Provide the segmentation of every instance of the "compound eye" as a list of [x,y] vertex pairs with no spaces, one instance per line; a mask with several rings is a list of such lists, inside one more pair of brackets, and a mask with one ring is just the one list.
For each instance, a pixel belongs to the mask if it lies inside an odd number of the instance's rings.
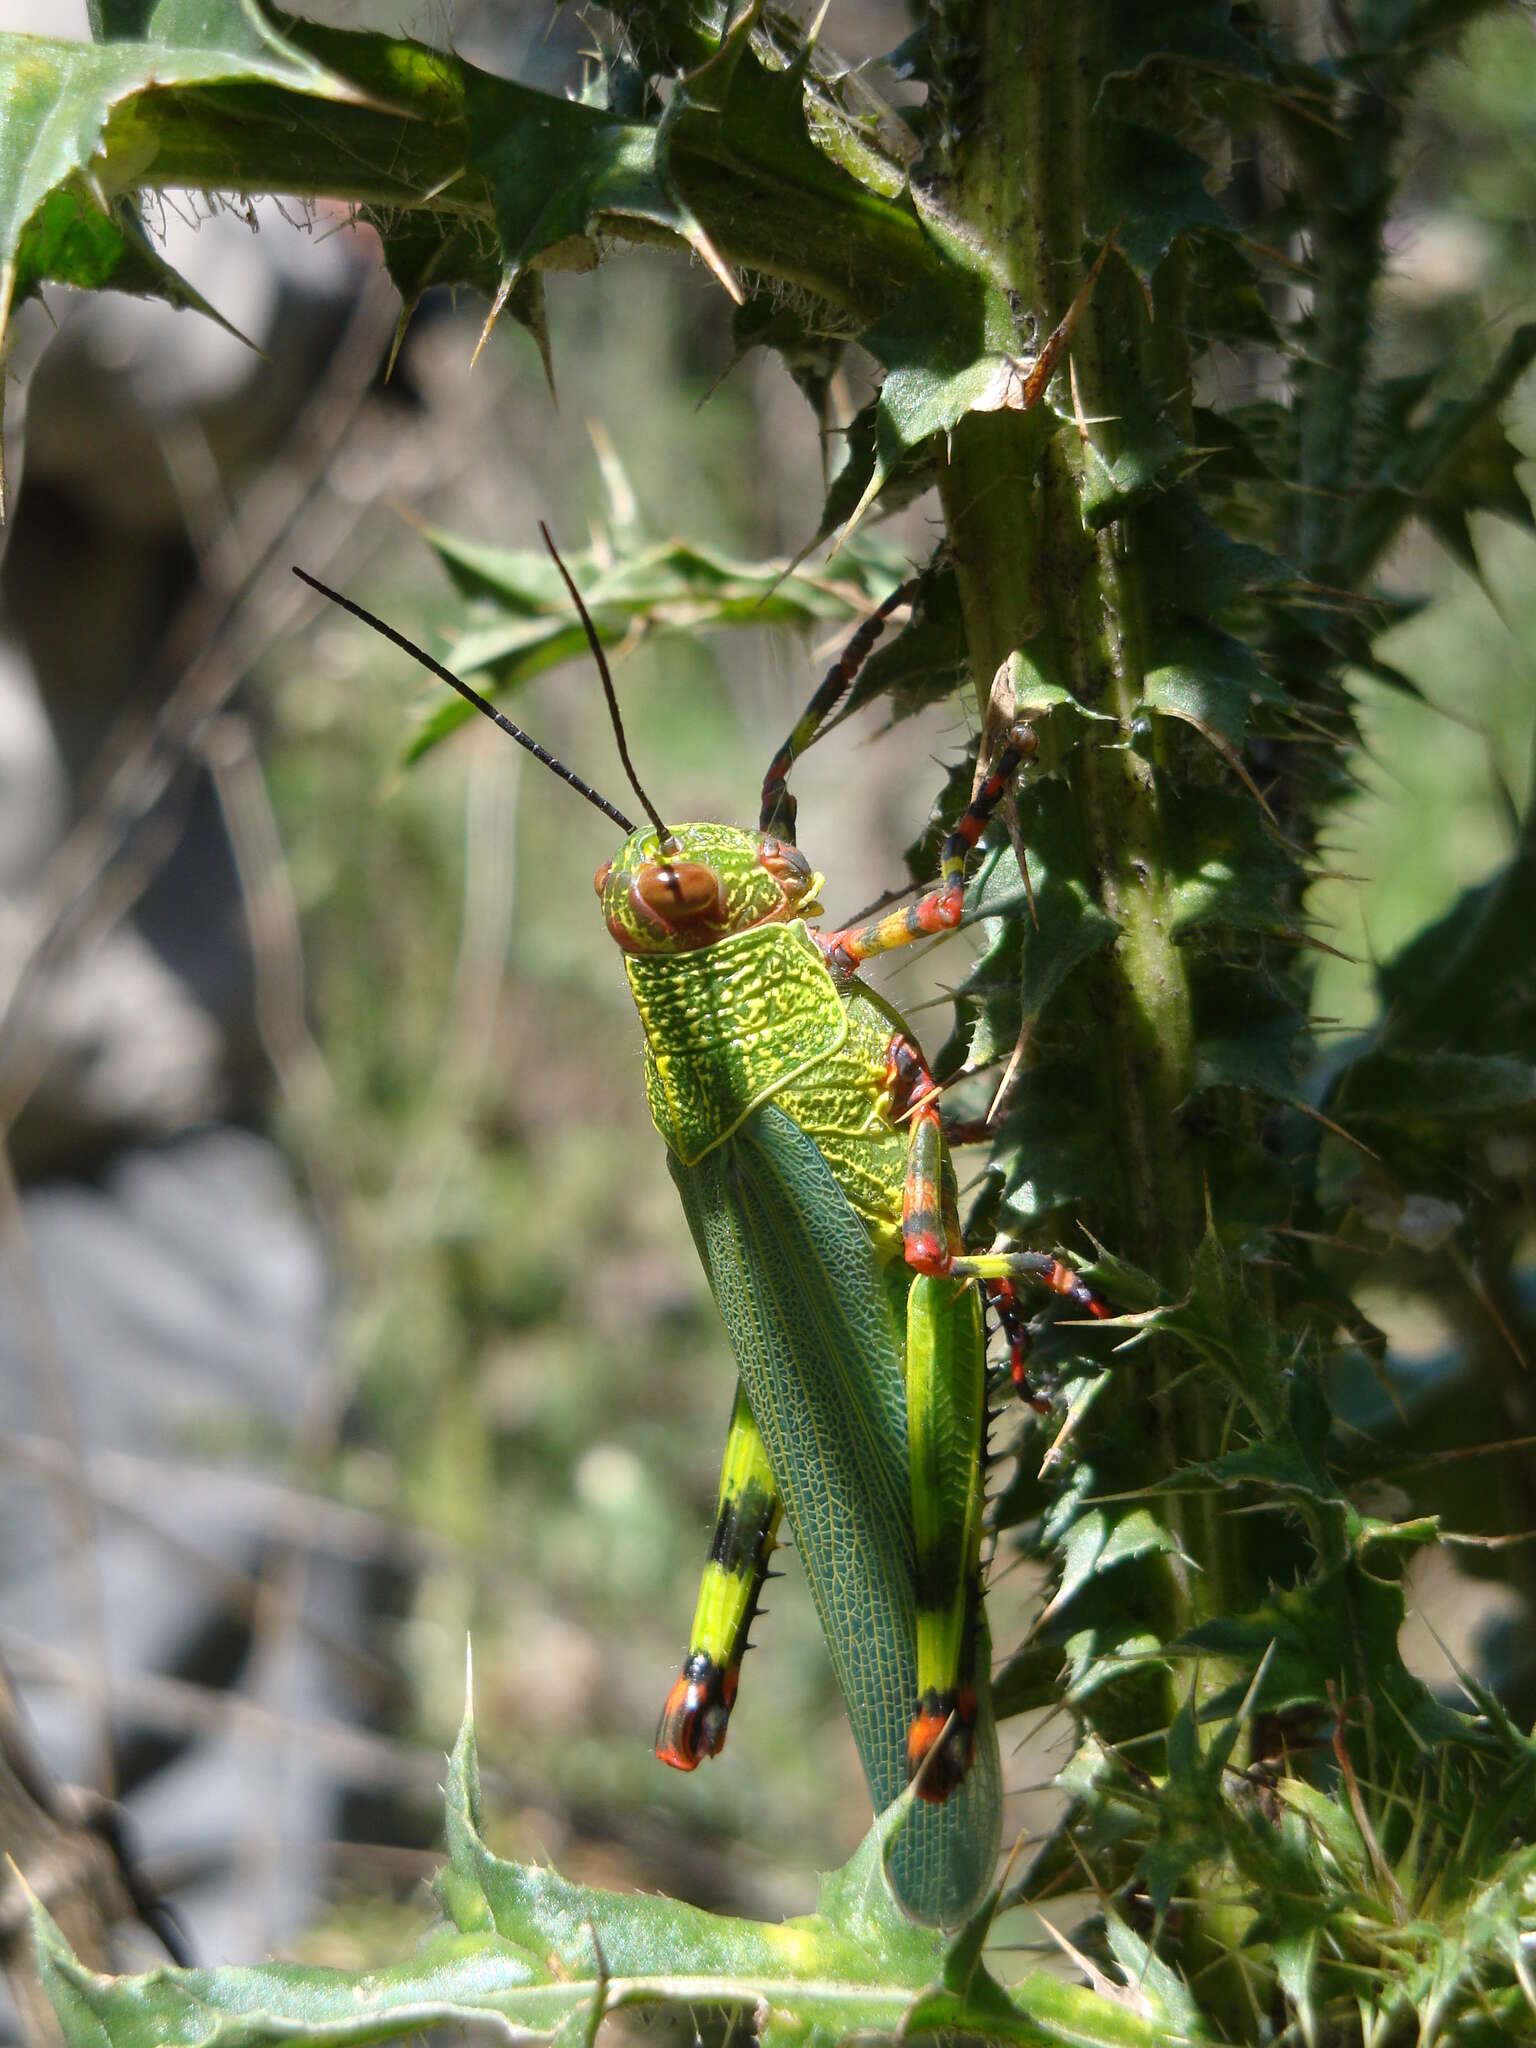
[[789,881],[808,884],[812,877],[812,870],[804,855],[795,847],[784,842],[770,839],[763,843],[759,856],[762,865],[781,882]]
[[594,888],[598,897],[602,898],[613,864],[612,860],[607,860],[599,866],[594,877]]
[[660,864],[647,862],[639,871],[634,886],[643,903],[662,920],[669,922],[705,917],[722,912],[720,880],[712,869],[699,863],[683,862]]

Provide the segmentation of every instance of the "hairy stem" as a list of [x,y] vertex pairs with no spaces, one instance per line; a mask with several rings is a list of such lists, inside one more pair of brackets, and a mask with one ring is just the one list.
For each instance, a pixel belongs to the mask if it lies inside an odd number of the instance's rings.
[[[1077,401],[1077,417],[1010,411],[969,415],[954,431],[939,475],[975,679],[983,704],[997,666],[1016,653],[1024,669],[1102,714],[1066,760],[1085,873],[1120,934],[1114,948],[1077,970],[1074,1009],[1104,1099],[1114,1102],[1116,1212],[1090,1225],[1157,1277],[1169,1300],[1188,1291],[1193,1255],[1205,1228],[1205,1195],[1182,1117],[1195,1083],[1194,1009],[1187,959],[1173,937],[1175,918],[1164,800],[1165,735],[1131,744],[1148,668],[1153,606],[1139,517],[1129,514],[1099,533],[1088,531],[1081,508],[1088,450],[1114,463],[1127,373],[1163,391],[1188,391],[1188,364],[1174,306],[1154,328],[1139,283],[1119,261],[1110,263],[1074,338],[1072,376],[1059,375],[1052,396],[1063,411]],[[1072,300],[1093,257],[1083,227],[1092,210],[1095,49],[1108,28],[1104,5],[1065,10],[1036,0],[935,10],[932,23],[950,132],[929,203],[943,206],[950,242],[1034,313],[1037,336],[1048,334]],[[1166,1639],[1210,1615],[1241,1611],[1249,1592],[1237,1539],[1211,1492],[1188,1492],[1158,1506],[1180,1553],[1148,1565],[1141,1591]],[[1120,1398],[1155,1416],[1159,1452],[1132,1483],[1218,1456],[1225,1416],[1192,1382],[1171,1345],[1152,1346],[1152,1390],[1144,1360],[1126,1371]],[[1193,1689],[1203,1699],[1235,1675],[1207,1662],[1169,1677],[1161,1711],[1170,1718]]]

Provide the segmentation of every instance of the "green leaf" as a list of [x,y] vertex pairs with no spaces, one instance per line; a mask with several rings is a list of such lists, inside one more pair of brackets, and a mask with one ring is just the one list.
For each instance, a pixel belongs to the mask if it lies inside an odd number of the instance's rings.
[[968,657],[957,583],[952,569],[944,569],[925,582],[909,621],[893,639],[880,646],[864,665],[837,721],[884,697],[889,703],[893,722],[915,715],[931,704],[949,699],[968,677]]
[[1219,955],[1198,955],[1190,961],[1189,972],[1196,1033],[1194,1092],[1230,1086],[1278,1101],[1294,1101],[1299,1091],[1298,1042],[1305,1016],[1293,998],[1256,969],[1240,966]]
[[1049,1606],[1053,1612],[1065,1607],[1090,1581],[1135,1558],[1151,1554],[1177,1553],[1177,1541],[1148,1509],[1139,1507],[1113,1513],[1096,1507],[1087,1509],[1073,1520],[1060,1545],[1062,1560],[1061,1580]]
[[1161,2023],[1177,2034],[1191,2040],[1200,2040],[1206,2031],[1204,2016],[1187,1983],[1111,1908],[1104,1913],[1104,1938],[1128,1988],[1134,1990],[1144,2005],[1150,2005]]
[[[934,438],[948,434],[968,413],[1026,409],[1026,381],[1033,364],[1021,326],[1005,295],[968,274],[953,272],[923,283],[858,339],[887,368],[876,406],[873,463],[853,520]],[[1044,408],[1036,407],[1033,443],[1036,460],[1043,452],[1052,423]]]
[[1249,649],[1241,642],[1212,628],[1186,623],[1159,636],[1143,686],[1143,703],[1148,710],[1185,721],[1229,755],[1239,751],[1246,735],[1250,706],[1262,687],[1259,669]]
[[[505,267],[495,227],[491,220],[472,216],[451,224],[426,209],[407,211],[370,208],[366,214],[379,235],[387,269],[402,300],[401,333],[425,292],[436,287],[468,287],[494,302],[503,291]],[[534,338],[550,389],[554,388],[542,274],[532,269],[518,273],[496,309],[507,313]]]
[[967,892],[965,922],[987,921],[989,945],[960,987],[961,997],[975,997],[979,1012],[968,1055],[973,1064],[984,1065],[1009,1053],[1023,1025],[1040,1017],[1059,989],[1082,963],[1114,945],[1121,927],[1097,904],[1080,850],[1070,793],[1063,779],[1048,776],[1028,783],[1022,797],[1031,889],[1026,891],[1011,844],[992,847]]
[[1116,419],[1086,441],[1080,501],[1084,523],[1094,532],[1102,529],[1161,486],[1177,461],[1185,454],[1183,442],[1137,380],[1127,376],[1115,384]]
[[[743,171],[760,174],[843,205],[858,205],[873,192],[906,208],[904,170],[861,139],[822,92],[814,76],[814,47],[803,39],[787,63],[769,64],[769,45],[754,34],[763,14],[760,6],[747,6],[736,16],[714,55],[680,81],[664,127],[675,131],[680,140],[716,151]],[[811,113],[819,116],[813,131]]]
[[56,228],[25,246],[31,224],[51,197],[76,190],[101,213],[140,188],[182,185],[313,194],[362,204],[379,227],[392,271],[410,300],[433,282],[493,290],[544,346],[541,299],[527,269],[595,261],[598,235],[685,243],[734,290],[729,261],[747,265],[823,301],[846,336],[941,267],[904,193],[904,173],[834,108],[826,80],[808,90],[803,62],[775,70],[752,51],[750,11],[693,77],[681,81],[656,125],[523,87],[406,40],[288,20],[280,33],[253,0],[164,0],[156,7],[109,0],[95,20],[114,40],[85,45],[0,35],[0,337],[21,276],[98,284],[105,277],[186,299],[185,288],[94,247],[88,263]]
[[1182,1302],[1157,1312],[1156,1327],[1177,1335],[1222,1376],[1244,1402],[1261,1430],[1270,1435],[1284,1427],[1288,1361],[1282,1337],[1253,1296],[1246,1271],[1225,1249],[1210,1218],[1193,1260],[1189,1293]]
[[252,57],[270,56],[283,60],[294,54],[257,0],[89,0],[92,34],[96,41],[133,39],[186,49],[205,48]]
[[993,1674],[992,1691],[994,1710],[1000,1722],[1021,1714],[1054,1709],[1059,1705],[1061,1690],[1061,1651],[1054,1641],[1035,1636]]
[[[709,627],[855,623],[896,579],[878,561],[849,555],[838,577],[786,570],[782,562],[744,563],[690,542],[673,541],[599,561],[590,551],[571,557],[568,564],[585,597],[600,641],[608,649],[670,631],[693,635]],[[495,548],[432,528],[426,535],[463,597],[491,610],[491,616],[465,633],[455,645],[451,660],[459,673],[493,678],[492,696],[502,697],[561,662],[584,655],[588,644],[558,572],[546,552]],[[459,697],[434,695],[406,751],[406,761],[417,761],[475,714]]]
[[70,2048],[162,2048],[217,2042],[220,2048],[251,2048],[301,2039],[320,2048],[341,2048],[382,2039],[405,2038],[442,2026],[462,2025],[479,2015],[498,2015],[537,2038],[549,2038],[565,2016],[591,2002],[592,1980],[568,1987],[537,1981],[529,1960],[490,1942],[454,1936],[431,1940],[409,1961],[361,1974],[312,1966],[277,1964],[178,1971],[166,1969],[116,1978],[100,1975],[79,1962],[42,1906],[33,1904],[33,1927],[42,1979]]
[[[100,287],[106,284],[165,297],[173,304],[202,306],[198,296],[146,247],[130,203],[125,211],[115,202],[132,172],[103,149],[113,111],[141,94],[220,85],[265,85],[319,98],[350,99],[352,89],[273,30],[252,3],[185,7],[168,0],[145,13],[154,42],[70,43],[0,32],[0,351],[13,307],[45,281]],[[171,44],[166,37],[185,27],[188,39]]]
[[1246,793],[1226,788],[1175,786],[1162,795],[1168,845],[1168,878],[1173,908],[1171,928],[1181,936],[1211,925],[1229,930],[1280,931],[1294,917],[1297,871],[1292,857],[1265,821],[1257,803]]
[[[1217,1617],[1193,1626],[1173,1647],[1177,1652],[1230,1659],[1252,1672],[1264,1665],[1254,1708],[1277,1714],[1305,1707],[1331,1712],[1334,1703],[1368,1680],[1380,1704],[1377,1721],[1388,1712],[1415,1721],[1425,1708],[1439,1715],[1426,1689],[1403,1668],[1397,1645],[1405,1609],[1401,1584],[1365,1570],[1351,1558],[1300,1585],[1273,1590],[1266,1601],[1248,1612]],[[1222,1718],[1239,1707],[1249,1685],[1246,1676],[1202,1706],[1205,1717]],[[1452,1722],[1465,1728],[1464,1718],[1452,1716]]]
[[593,1976],[595,1938],[611,1976],[622,1977],[680,1971],[701,1975],[844,1979],[864,1983],[900,1981],[916,1989],[939,1971],[941,1938],[907,1920],[895,1905],[883,1878],[880,1853],[897,1817],[876,1826],[846,1871],[824,1880],[819,1915],[780,1926],[731,1918],[649,1894],[608,1894],[567,1881],[551,1868],[512,1864],[492,1855],[480,1836],[478,1771],[473,1721],[467,1714],[450,1762],[446,1794],[449,1864],[461,1885],[483,1897],[500,1940],[548,1959],[548,1967],[569,1977]]
[[1115,0],[1104,44],[1109,53],[1103,76],[1108,79],[1131,78],[1151,65],[1162,62],[1257,78],[1265,77],[1269,70],[1259,49],[1232,25],[1232,9],[1226,0],[1180,0],[1151,9],[1138,0]]
[[1097,192],[1088,214],[1087,229],[1090,238],[1100,242],[1115,230],[1118,249],[1146,283],[1178,237],[1196,229],[1218,229],[1228,227],[1226,212],[1205,186],[1210,166],[1162,131],[1124,121],[1104,119],[1097,128]]
[[551,1871],[513,1866],[492,1857],[481,1839],[473,1722],[467,1714],[450,1762],[447,1793],[450,1864],[439,1891],[474,1931],[437,1932],[407,1961],[363,1974],[299,1965],[153,1971],[140,1977],[104,1977],[81,1966],[41,1903],[31,1907],[40,1970],[70,2048],[194,2048],[261,2048],[298,2039],[327,2048],[398,2038],[494,2015],[524,2040],[590,2042],[605,2014],[627,2008],[717,2009],[744,2018],[771,2011],[775,2041],[824,2045],[856,2035],[909,2035],[920,2012],[923,2027],[973,2033],[1034,2048],[1066,2039],[1111,2048],[1157,2048],[1154,2028],[1110,2001],[1036,1972],[1009,1997],[968,1951],[964,1971],[945,1972],[951,1953],[941,1935],[914,1927],[893,1905],[882,1874],[882,1854],[903,1816],[899,1806],[881,1818],[848,1868],[823,1882],[819,1912],[777,1925],[732,1919],[644,1894],[612,1894],[570,1884]]
[[80,289],[109,289],[161,300],[174,307],[195,310],[211,318],[240,340],[238,332],[160,255],[130,200],[120,199],[105,206],[85,185],[72,183],[51,191],[33,216],[17,250],[13,275],[13,304],[21,305],[46,282],[63,282]]
[[880,477],[878,489],[882,512],[893,513],[932,487],[937,473],[937,452],[933,444],[924,444],[900,456],[891,468],[881,470],[878,450],[879,398],[863,407],[844,431],[848,454],[828,489],[820,522],[810,545],[818,545],[850,521],[876,493],[877,471]]
[[1027,1065],[1017,1084],[1001,1139],[993,1155],[1006,1174],[1004,1207],[1008,1226],[1025,1238],[1058,1213],[1078,1214],[1102,1194],[1111,1167],[1101,1106],[1082,1097],[1082,1060],[1071,1050],[1044,1054]]
[[671,187],[659,128],[631,122],[575,100],[558,99],[466,67],[464,107],[469,161],[488,181],[507,289],[528,265],[558,249],[564,262],[589,267],[598,254],[591,241],[601,222],[672,235],[698,253],[731,289],[735,289],[697,218]]
[[824,334],[804,308],[769,291],[754,292],[732,317],[732,339],[736,362],[758,346],[776,351],[811,406],[825,438],[830,428],[830,387],[845,354],[845,339]]
[[[1260,1490],[1320,1502],[1337,1500],[1337,1491],[1332,1482],[1304,1454],[1298,1442],[1281,1437],[1252,1443],[1200,1466],[1188,1468],[1188,1474],[1197,1478],[1201,1475],[1224,1487],[1254,1486]],[[1181,1474],[1175,1484],[1180,1483],[1186,1475]]]
[[1508,862],[1487,881],[1463,892],[1445,915],[1419,933],[1377,972],[1385,1014],[1380,1037],[1386,1047],[1435,1046],[1455,1039],[1463,1051],[1510,1053],[1536,1060],[1536,993],[1529,976],[1510,971],[1523,959],[1536,911],[1536,806],[1529,810],[1516,848]]
[[1160,615],[1171,618],[1221,617],[1239,598],[1285,580],[1291,573],[1279,559],[1264,548],[1232,538],[1210,517],[1189,485],[1181,485],[1167,491],[1158,501],[1157,518],[1143,521],[1139,537],[1146,554],[1147,589]]
[[1348,556],[1340,571],[1351,586],[1363,581],[1409,517],[1423,515],[1469,568],[1477,566],[1466,519],[1470,510],[1496,509],[1528,526],[1533,522],[1529,502],[1515,479],[1516,456],[1507,439],[1498,411],[1536,356],[1536,322],[1517,328],[1482,384],[1466,397],[1441,399],[1422,421],[1410,422],[1433,379],[1415,376],[1386,394],[1379,456],[1352,508],[1348,529]]
[[1512,1059],[1447,1051],[1428,1053],[1378,1053],[1351,1066],[1334,1099],[1335,1108],[1352,1122],[1369,1121],[1412,1126],[1528,1119],[1536,1109],[1536,1065]]

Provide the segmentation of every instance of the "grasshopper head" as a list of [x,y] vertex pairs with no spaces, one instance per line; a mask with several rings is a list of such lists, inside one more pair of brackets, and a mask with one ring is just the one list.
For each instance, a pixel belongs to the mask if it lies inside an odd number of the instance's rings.
[[793,846],[774,837],[719,824],[701,823],[673,826],[664,853],[654,830],[639,830],[627,840],[616,858],[598,869],[595,885],[609,930],[622,949],[641,955],[697,950],[760,924],[820,913],[815,898],[823,879]]

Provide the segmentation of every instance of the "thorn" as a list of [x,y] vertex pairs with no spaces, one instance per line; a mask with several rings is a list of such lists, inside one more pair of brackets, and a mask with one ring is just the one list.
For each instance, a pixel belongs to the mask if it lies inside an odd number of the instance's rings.
[[402,301],[401,311],[397,320],[385,366],[384,380],[387,384],[392,378],[400,351],[416,307],[416,300],[408,304]]
[[517,277],[516,267],[509,265],[503,272],[502,277],[472,354],[470,367],[473,369],[506,303]]

